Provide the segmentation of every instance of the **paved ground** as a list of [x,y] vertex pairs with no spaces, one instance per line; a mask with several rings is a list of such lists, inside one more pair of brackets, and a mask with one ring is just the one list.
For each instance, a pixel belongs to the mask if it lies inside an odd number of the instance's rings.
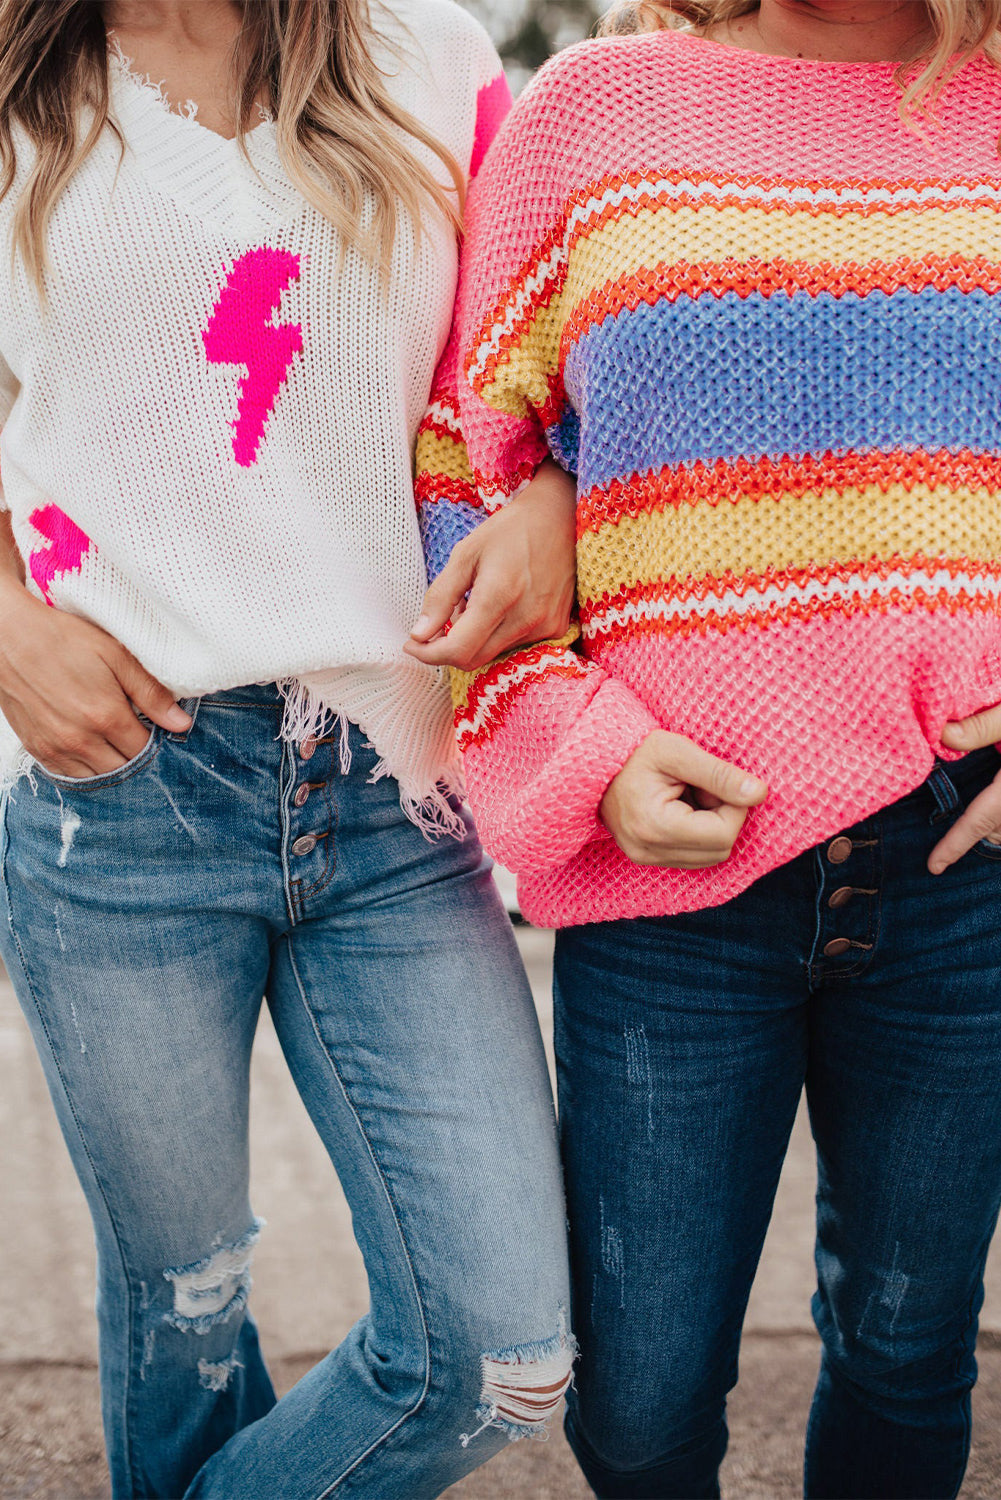
[[[0,980],[0,1220],[5,1230],[0,1246],[0,1500],[104,1500],[108,1492],[99,1436],[92,1300],[93,1262],[89,1222],[57,1131],[31,1047],[8,985]],[[286,1388],[351,1325],[366,1304],[365,1281],[337,1183],[288,1078],[273,1032],[263,1025],[253,1077],[254,1208],[269,1221],[255,1263],[254,1307],[279,1386]],[[732,1409],[733,1440],[725,1484],[728,1500],[789,1500],[798,1495],[802,1432],[818,1351],[810,1326],[812,1165],[808,1132],[799,1121],[750,1311],[740,1381]],[[521,1442],[449,1493],[451,1500],[583,1500],[587,1493],[560,1435],[545,1444]],[[997,1500],[1001,1493],[1001,1254],[996,1248],[989,1281],[976,1412],[975,1451],[962,1500]],[[520,937],[547,1028],[549,936],[524,930]]]

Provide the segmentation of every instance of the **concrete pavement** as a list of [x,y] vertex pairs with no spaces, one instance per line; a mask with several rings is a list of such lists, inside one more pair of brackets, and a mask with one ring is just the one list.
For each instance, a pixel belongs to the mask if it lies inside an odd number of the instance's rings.
[[[93,1255],[89,1220],[58,1133],[38,1065],[9,985],[0,981],[0,1213],[5,1230],[0,1247],[0,1500],[104,1500],[108,1493],[98,1423],[93,1312]],[[253,1074],[252,1141],[255,1209],[269,1221],[255,1259],[254,1308],[279,1387],[286,1388],[341,1336],[367,1305],[365,1280],[340,1188],[287,1075],[274,1033],[265,1020],[259,1035]],[[791,1500],[799,1493],[803,1425],[818,1354],[807,1311],[812,1284],[812,1151],[804,1119],[798,1121],[748,1319],[740,1382],[732,1407],[733,1439],[726,1480],[729,1500]],[[450,1500],[583,1500],[587,1493],[560,1434],[548,1443],[517,1443],[450,1493]],[[999,1500],[1001,1489],[1001,1244],[993,1251],[984,1318],[974,1457],[962,1500]],[[547,1035],[550,1029],[549,993],[550,935],[523,928],[519,934]]]

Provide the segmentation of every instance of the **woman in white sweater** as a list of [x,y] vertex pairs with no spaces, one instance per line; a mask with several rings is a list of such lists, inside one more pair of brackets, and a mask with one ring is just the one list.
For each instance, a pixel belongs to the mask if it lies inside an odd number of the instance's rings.
[[[27,1015],[97,1231],[104,1420],[115,1496],[305,1497],[349,1493],[381,1500],[435,1496],[508,1439],[543,1430],[569,1379],[563,1208],[546,1069],[524,973],[456,787],[448,696],[437,672],[401,654],[426,584],[411,486],[413,440],[450,321],[461,194],[506,107],[506,86],[486,35],[449,0],[325,0],[7,0],[0,21],[2,520],[0,527],[0,706],[15,736],[4,773],[0,947]],[[246,1305],[257,1224],[247,1194],[248,1061],[265,992],[294,1078],[345,1185],[371,1285],[372,1309],[338,1348],[277,1405]],[[531,501],[566,514],[561,486],[543,478]],[[518,515],[504,513],[499,551],[516,560]],[[551,590],[558,615],[573,588],[567,578]]]

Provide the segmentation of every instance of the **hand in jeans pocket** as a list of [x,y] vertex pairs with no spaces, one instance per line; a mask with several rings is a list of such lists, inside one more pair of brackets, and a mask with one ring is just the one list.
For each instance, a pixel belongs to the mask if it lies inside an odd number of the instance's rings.
[[[983,842],[1001,847],[1001,771],[992,783],[977,796],[934,848],[928,860],[928,867],[932,874],[940,874],[978,844]],[[978,712],[958,722],[947,724],[942,735],[942,742],[947,748],[968,753],[1001,742],[1001,704]]]

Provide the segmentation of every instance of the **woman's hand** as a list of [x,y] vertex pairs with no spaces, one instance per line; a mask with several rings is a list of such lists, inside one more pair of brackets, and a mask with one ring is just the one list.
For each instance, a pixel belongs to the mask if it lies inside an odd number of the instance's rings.
[[[1001,771],[991,784],[979,794],[934,848],[928,860],[928,868],[933,875],[941,874],[984,838],[1001,846]],[[958,722],[947,724],[942,734],[942,742],[947,748],[968,753],[1001,741],[1001,705],[982,711]]]
[[[750,808],[761,803],[767,795],[767,785],[739,768],[709,754],[687,738],[658,730],[643,741],[610,784],[600,805],[600,816],[626,856],[636,864],[683,869],[704,868],[722,863],[728,858]],[[697,807],[685,798],[693,794]]]
[[136,716],[135,708],[169,732],[183,732],[192,722],[165,687],[155,680],[121,644],[95,625],[49,607],[34,599],[17,579],[6,573],[0,581],[0,709],[30,755],[45,769],[76,780],[113,771],[143,750],[149,732]]
[[422,662],[474,670],[520,645],[564,635],[569,627],[576,582],[576,488],[573,479],[548,459],[528,487],[456,545],[446,566],[426,594],[421,614],[404,649]]

